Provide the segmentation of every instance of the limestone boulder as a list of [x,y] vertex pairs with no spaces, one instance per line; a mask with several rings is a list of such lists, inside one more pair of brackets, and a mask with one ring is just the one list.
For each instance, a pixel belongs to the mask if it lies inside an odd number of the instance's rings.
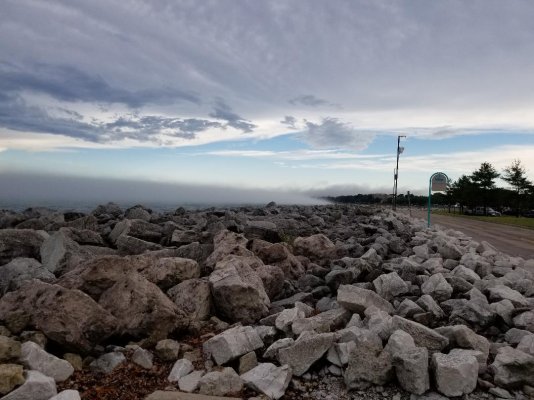
[[61,286],[45,283],[37,280],[33,280],[24,285],[19,289],[9,293],[0,299],[0,319],[7,322],[12,318],[25,318],[26,324],[35,328],[42,332],[50,339],[68,349],[83,352],[88,352],[97,344],[105,340],[116,332],[117,319],[86,294],[78,290],[67,289]]
[[416,346],[427,348],[430,352],[439,351],[443,349],[449,344],[449,340],[444,336],[440,334],[436,331],[421,324],[398,316],[393,316],[392,321],[392,326],[394,330],[398,329],[407,332],[413,339]]
[[109,235],[109,238],[112,243],[116,245],[120,236],[128,236],[143,240],[144,241],[154,243],[159,243],[163,236],[162,228],[158,225],[150,223],[144,220],[138,219],[124,219],[116,224]]
[[529,302],[523,295],[517,291],[507,286],[503,285],[498,285],[488,289],[489,295],[489,300],[493,302],[504,300],[509,300],[516,307],[529,307]]
[[450,397],[460,396],[470,393],[476,389],[479,368],[477,359],[473,355],[455,354],[449,354],[435,353],[432,357],[432,365],[434,372],[437,390],[444,395]]
[[335,258],[336,254],[336,246],[330,239],[323,234],[316,234],[308,237],[299,237],[294,240],[293,245],[295,255],[301,255],[306,257],[320,265],[327,265],[331,259]]
[[25,282],[32,279],[38,279],[44,282],[51,282],[55,280],[55,275],[45,268],[36,260],[32,258],[15,258],[7,264],[0,267],[0,297],[9,291],[12,291],[17,289]]
[[279,267],[282,271],[287,279],[297,279],[303,275],[306,271],[302,263],[291,251],[289,247],[286,243],[275,243],[259,249],[257,252],[258,257],[260,257],[265,264]]
[[403,280],[399,276],[395,271],[390,273],[381,275],[373,281],[373,285],[375,289],[376,293],[386,300],[390,301],[395,297],[403,294],[409,292],[409,285]]
[[244,257],[231,256],[217,263],[216,269],[209,277],[209,281],[216,311],[223,317],[233,322],[251,323],[258,320],[266,315],[270,305],[270,301],[264,287],[261,279],[251,266],[250,258]]
[[423,294],[427,294],[434,298],[438,302],[444,301],[449,299],[453,292],[453,288],[447,281],[441,273],[438,273],[433,275],[426,281],[421,285],[421,290]]
[[29,341],[22,344],[20,361],[28,370],[35,370],[40,372],[47,376],[54,378],[55,382],[62,382],[69,378],[74,373],[74,369],[68,361],[60,359],[53,355],[48,353],[35,343]]
[[214,396],[225,396],[236,395],[243,389],[243,381],[235,371],[231,368],[227,367],[219,371],[210,372],[201,377],[199,383],[199,393]]
[[144,268],[139,269],[139,273],[152,283],[154,283],[163,290],[167,290],[185,280],[199,278],[200,276],[200,267],[196,261],[178,257],[163,257],[154,260],[152,264]]
[[8,263],[12,260],[19,257],[26,258],[32,258],[40,260],[40,250],[42,243],[50,236],[45,231],[29,229],[0,229],[0,266]]
[[334,333],[325,333],[319,334],[312,332],[304,332],[299,337],[291,346],[282,348],[278,350],[278,356],[279,362],[283,365],[289,365],[294,375],[299,376],[303,375],[311,366],[315,362],[321,358],[326,353],[333,343],[334,339]]
[[244,232],[245,236],[249,239],[261,239],[272,243],[282,241],[276,224],[270,221],[266,220],[249,220],[244,227]]
[[344,325],[348,322],[352,314],[343,308],[338,308],[329,310],[307,318],[299,318],[293,321],[291,326],[293,334],[298,336],[305,331],[314,331],[318,333],[322,333],[331,332]]
[[176,361],[168,376],[167,380],[172,383],[176,383],[183,377],[191,373],[194,369],[193,364],[188,360],[184,358]]
[[278,367],[270,363],[262,363],[244,374],[240,376],[246,386],[250,387],[258,392],[262,393],[270,399],[279,399],[283,397],[288,386],[291,380],[292,374],[290,367],[286,365]]
[[192,279],[186,280],[174,286],[167,291],[167,295],[177,306],[181,310],[186,314],[191,321],[199,321],[208,319],[210,315],[212,306],[210,285],[207,278],[202,278],[198,279]]
[[218,262],[221,261],[230,255],[246,257],[253,257],[254,253],[246,248],[246,245],[248,241],[243,235],[226,230],[222,230],[216,234],[213,239],[214,247],[213,251],[206,260],[205,264],[208,269],[213,270]]
[[502,387],[511,389],[520,388],[524,385],[534,386],[534,356],[508,346],[499,349],[494,361],[490,366],[491,371],[493,372],[495,384]]
[[51,272],[58,276],[60,276],[69,271],[75,268],[81,263],[93,257],[93,253],[81,246],[71,238],[69,236],[65,231],[58,231],[46,239],[43,243],[40,249],[40,256],[44,267]]
[[136,255],[144,253],[151,251],[159,250],[163,248],[161,245],[151,242],[146,241],[132,236],[122,234],[118,238],[116,242],[117,249],[120,255]]
[[373,306],[390,314],[394,314],[394,308],[389,302],[376,293],[370,290],[364,289],[354,285],[341,285],[338,290],[337,299],[338,304],[349,311],[363,314],[366,308]]
[[221,365],[240,357],[245,354],[263,347],[264,346],[263,342],[257,333],[255,329],[249,326],[237,326],[227,330],[211,338],[203,344],[203,349],[205,353],[211,355],[217,364]]
[[269,299],[274,299],[283,292],[283,283],[285,279],[284,273],[280,267],[272,265],[263,265],[255,269],[262,282]]

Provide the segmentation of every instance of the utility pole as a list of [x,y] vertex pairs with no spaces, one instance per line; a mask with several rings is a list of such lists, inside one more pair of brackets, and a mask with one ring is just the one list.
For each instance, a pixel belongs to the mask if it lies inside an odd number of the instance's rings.
[[407,137],[403,135],[399,135],[398,138],[397,150],[396,167],[394,173],[394,179],[393,208],[394,212],[396,210],[397,196],[398,172],[399,160],[399,158],[400,154],[404,151],[404,147],[400,147],[400,142],[401,138],[405,138]]

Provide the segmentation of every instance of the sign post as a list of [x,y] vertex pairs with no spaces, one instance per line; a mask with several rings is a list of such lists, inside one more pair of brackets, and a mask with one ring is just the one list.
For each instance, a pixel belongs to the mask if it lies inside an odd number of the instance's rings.
[[429,180],[428,204],[428,219],[427,217],[428,225],[426,226],[430,227],[431,203],[431,197],[432,191],[446,191],[449,183],[449,178],[445,173],[439,172],[435,172],[437,173],[432,174]]

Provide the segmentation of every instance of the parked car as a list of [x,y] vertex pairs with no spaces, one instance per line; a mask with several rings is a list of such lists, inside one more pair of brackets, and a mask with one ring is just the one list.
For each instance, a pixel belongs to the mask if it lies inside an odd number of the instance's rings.
[[486,207],[486,215],[484,212],[484,207],[476,207],[474,213],[476,215],[498,216],[501,216],[501,213],[497,211],[490,207]]
[[526,211],[523,215],[525,217],[530,218],[534,218],[534,210],[528,210],[530,211]]

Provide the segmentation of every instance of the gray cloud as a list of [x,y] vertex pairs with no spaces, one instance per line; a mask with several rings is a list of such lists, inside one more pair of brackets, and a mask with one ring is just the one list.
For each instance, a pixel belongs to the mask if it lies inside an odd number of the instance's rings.
[[86,73],[76,67],[67,65],[29,64],[22,67],[6,63],[0,63],[0,90],[4,92],[10,92],[18,94],[25,92],[39,93],[48,95],[58,100],[69,102],[75,102],[120,103],[132,108],[137,108],[149,104],[165,104],[183,101],[199,104],[200,100],[197,95],[183,91],[166,87],[162,88],[135,90],[128,90],[109,85],[102,77]]
[[313,107],[324,106],[332,106],[332,104],[326,100],[317,97],[313,95],[301,95],[296,97],[289,100],[289,103],[293,105],[301,105]]
[[326,149],[347,148],[357,150],[363,149],[367,147],[369,143],[373,140],[374,134],[370,132],[360,131],[354,128],[349,124],[341,122],[338,118],[324,118],[321,123],[314,123],[307,121],[306,124],[307,129],[300,134],[301,139],[305,141],[315,148]]
[[285,116],[284,120],[280,121],[282,124],[286,125],[290,128],[293,129],[297,129],[296,125],[297,121],[297,120],[295,117],[291,116]]
[[246,120],[241,117],[232,111],[231,107],[226,104],[221,98],[215,99],[214,110],[209,116],[216,119],[223,120],[227,122],[227,126],[229,126],[242,131],[245,133],[249,133],[253,131],[257,126]]

